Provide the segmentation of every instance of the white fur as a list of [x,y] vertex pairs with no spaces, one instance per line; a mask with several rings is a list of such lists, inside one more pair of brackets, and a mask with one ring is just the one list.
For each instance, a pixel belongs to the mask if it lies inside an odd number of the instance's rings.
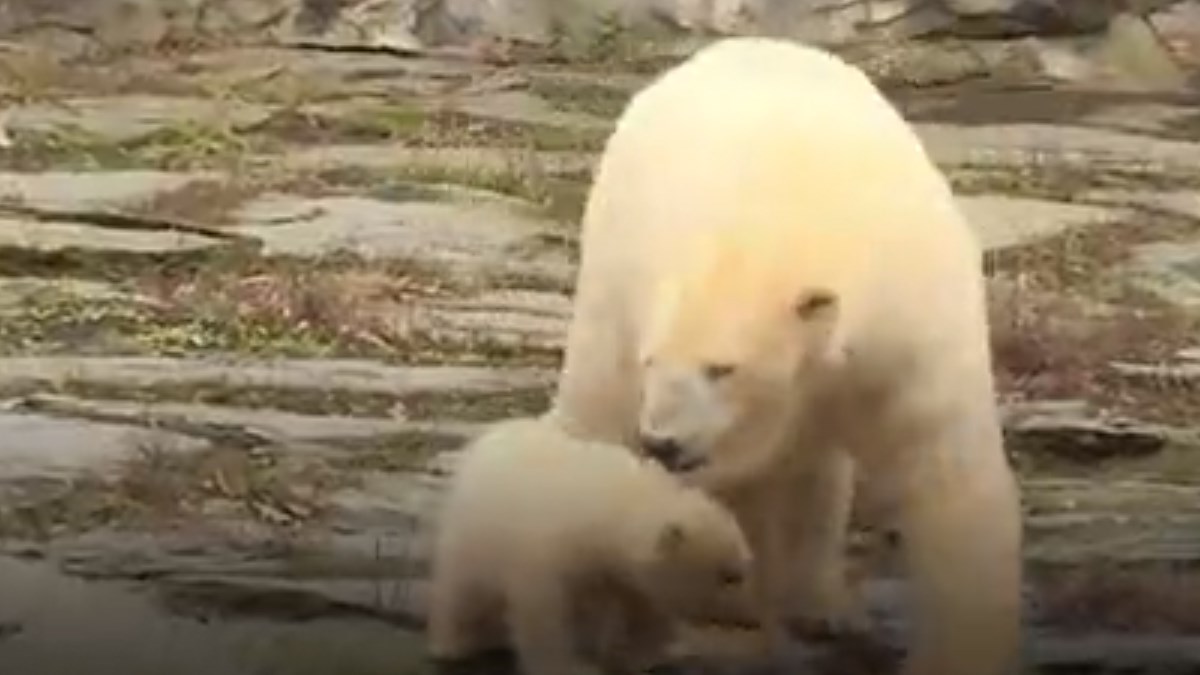
[[[632,672],[662,657],[671,640],[674,617],[721,622],[750,620],[748,586],[752,561],[749,549],[733,515],[702,491],[685,485],[652,462],[644,461],[625,448],[575,440],[546,419],[524,417],[495,424],[467,447],[440,519],[435,555],[429,627],[430,652],[438,659],[456,659],[485,649],[513,645],[528,675],[569,675],[588,661],[599,661],[607,672]],[[744,576],[743,582],[721,583],[719,574],[732,571]]]
[[776,632],[783,617],[853,618],[857,610],[845,587],[842,556],[856,465],[864,471],[873,496],[898,520],[916,590],[918,633],[905,671],[910,675],[999,675],[1015,668],[1020,623],[1021,533],[1016,487],[1003,450],[993,391],[980,250],[944,179],[909,126],[860,71],[824,51],[765,38],[733,38],[707,47],[633,97],[602,157],[584,216],[575,308],[553,415],[578,437],[635,446],[643,436],[674,437],[688,460],[707,462],[690,476],[734,507],[756,553],[761,579],[760,608]]

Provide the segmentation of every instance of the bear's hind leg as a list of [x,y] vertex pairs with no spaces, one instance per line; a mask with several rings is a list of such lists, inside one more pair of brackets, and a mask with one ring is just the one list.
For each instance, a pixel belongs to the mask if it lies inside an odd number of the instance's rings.
[[452,661],[466,658],[489,649],[503,647],[504,641],[494,628],[499,622],[498,612],[500,608],[496,599],[473,588],[469,582],[461,578],[454,569],[439,569],[432,581],[427,630],[427,643],[430,656],[437,661]]
[[907,675],[1006,675],[1017,672],[1020,648],[1022,561],[1021,513],[1016,482],[1003,450],[999,426],[990,397],[974,406],[958,406],[945,412],[939,428],[888,449],[898,452],[896,460],[871,469],[873,479],[877,476],[890,483],[915,600],[916,631],[903,672]]

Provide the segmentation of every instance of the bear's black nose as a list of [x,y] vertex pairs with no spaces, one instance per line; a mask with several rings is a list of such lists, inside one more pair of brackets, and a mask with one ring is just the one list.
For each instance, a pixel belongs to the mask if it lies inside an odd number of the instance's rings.
[[642,436],[640,440],[641,445],[646,454],[660,463],[669,470],[676,470],[681,462],[683,451],[683,445],[677,440],[670,437]]

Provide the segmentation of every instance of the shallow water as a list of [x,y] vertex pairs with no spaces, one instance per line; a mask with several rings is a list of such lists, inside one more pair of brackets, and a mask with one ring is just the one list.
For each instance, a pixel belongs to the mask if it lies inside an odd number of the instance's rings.
[[0,670],[7,675],[279,675],[415,675],[428,672],[420,636],[380,621],[353,618],[319,619],[293,622],[234,617],[213,621],[183,616],[166,608],[153,591],[124,583],[85,580],[63,575],[46,562],[0,557]]

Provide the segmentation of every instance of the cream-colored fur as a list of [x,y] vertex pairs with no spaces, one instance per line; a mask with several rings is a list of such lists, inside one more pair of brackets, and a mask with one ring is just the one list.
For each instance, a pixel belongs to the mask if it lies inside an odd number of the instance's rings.
[[734,508],[755,552],[761,581],[759,608],[777,639],[784,619],[793,616],[857,622],[862,615],[846,585],[842,559],[855,470],[864,472],[870,498],[899,524],[915,589],[918,630],[905,671],[910,675],[1001,675],[1015,668],[1020,629],[1021,531],[1016,485],[1004,454],[993,391],[980,249],[942,176],[909,126],[860,71],[824,51],[766,38],[736,38],[719,41],[667,72],[633,98],[604,150],[584,217],[575,305],[553,416],[577,437],[648,448]]
[[734,516],[701,489],[688,487],[653,462],[646,461],[625,448],[573,439],[545,418],[522,418],[496,423],[466,448],[440,517],[435,553],[429,625],[430,652],[437,659],[456,659],[486,649],[513,645],[527,675],[569,675],[590,662],[611,673],[633,673],[661,658],[669,647],[676,618],[723,623],[750,621],[749,588],[752,556]]

